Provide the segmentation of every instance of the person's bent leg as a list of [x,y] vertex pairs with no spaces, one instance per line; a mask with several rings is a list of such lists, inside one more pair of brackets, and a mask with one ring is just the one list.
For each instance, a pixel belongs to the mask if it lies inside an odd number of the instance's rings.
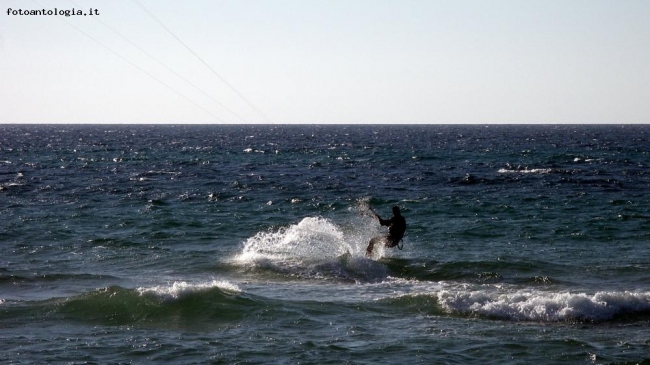
[[382,237],[375,237],[371,239],[367,248],[366,253],[369,257],[372,253],[374,248],[374,246],[378,241],[382,239]]

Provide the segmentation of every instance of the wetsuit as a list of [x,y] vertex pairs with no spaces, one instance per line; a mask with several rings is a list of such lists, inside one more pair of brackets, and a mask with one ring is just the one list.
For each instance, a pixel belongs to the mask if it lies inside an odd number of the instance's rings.
[[386,246],[389,247],[393,247],[399,244],[403,237],[406,229],[406,222],[404,216],[398,215],[387,220],[379,219],[380,225],[389,227],[389,234],[385,237],[387,241]]
[[381,236],[371,239],[367,248],[367,255],[371,255],[375,244],[381,241],[385,241],[385,245],[390,248],[398,245],[403,238],[406,228],[406,223],[405,219],[401,214],[398,207],[393,207],[393,215],[390,219],[384,220],[375,213],[380,223],[380,225],[389,227],[389,234],[386,236]]

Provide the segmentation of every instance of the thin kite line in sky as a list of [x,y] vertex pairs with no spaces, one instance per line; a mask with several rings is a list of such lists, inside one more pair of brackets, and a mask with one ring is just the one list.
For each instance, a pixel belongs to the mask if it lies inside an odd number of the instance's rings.
[[268,123],[272,123],[272,121],[258,108],[249,100],[232,85],[227,81],[218,73],[205,61],[184,42],[152,13],[138,0],[131,0],[135,3],[146,13],[191,53],[200,61],[217,77],[248,105],[248,106],[260,116]]
[[[116,56],[120,58],[151,78],[167,88],[171,91],[180,96],[205,112],[210,115],[218,121],[225,123],[222,119],[218,117],[200,105],[179,92],[164,82],[154,76],[153,75],[129,60],[101,42],[68,21],[64,18],[60,16],[56,16],[61,20],[82,34],[98,44]],[[44,7],[36,0],[31,0],[35,3],[40,7]]]
[[[101,20],[97,17],[91,17],[100,23],[105,27],[136,48],[175,75],[197,90],[216,103],[221,107],[227,111],[234,115],[242,121],[245,122],[247,121],[238,114],[210,95],[205,91],[184,77],[161,61],[156,57],[139,46],[122,34]],[[71,0],[69,1],[78,8],[82,7],[75,2]]]

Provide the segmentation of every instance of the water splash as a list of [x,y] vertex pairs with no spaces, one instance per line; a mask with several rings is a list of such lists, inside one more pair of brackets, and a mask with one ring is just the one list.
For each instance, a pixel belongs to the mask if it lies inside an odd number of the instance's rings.
[[240,260],[253,259],[261,257],[280,260],[292,259],[311,260],[319,260],[337,257],[353,250],[352,246],[346,242],[342,231],[335,225],[326,219],[318,217],[307,217],[298,223],[275,231],[261,232],[246,240]]
[[[371,220],[366,217],[358,217],[344,226],[338,225],[325,218],[319,217],[305,217],[298,223],[272,231],[259,232],[245,241],[243,251],[234,260],[239,264],[248,268],[261,268],[291,276],[311,278],[359,281],[365,282],[381,280],[387,276],[387,269],[383,264],[375,262],[365,256],[365,248],[370,237],[375,234]],[[378,249],[380,255],[384,252]]]

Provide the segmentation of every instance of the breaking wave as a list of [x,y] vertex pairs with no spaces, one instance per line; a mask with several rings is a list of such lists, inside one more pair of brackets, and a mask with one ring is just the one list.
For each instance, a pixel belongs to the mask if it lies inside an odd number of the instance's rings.
[[618,292],[598,292],[594,294],[560,292],[556,293],[536,291],[520,291],[501,293],[493,293],[481,290],[472,291],[442,290],[435,294],[436,301],[444,311],[451,314],[477,316],[497,319],[521,321],[558,322],[566,321],[591,322],[603,322],[622,318],[631,319],[640,316],[650,315],[650,293]]
[[129,289],[118,286],[113,286],[99,289],[67,299],[57,305],[54,313],[67,319],[109,325],[117,325],[160,326],[178,328],[200,328],[204,322],[212,326],[225,324],[243,319],[252,311],[261,310],[265,304],[258,304],[258,300],[244,293],[235,285],[228,282],[215,280],[211,282],[197,283],[176,282],[166,286],[145,287]]

